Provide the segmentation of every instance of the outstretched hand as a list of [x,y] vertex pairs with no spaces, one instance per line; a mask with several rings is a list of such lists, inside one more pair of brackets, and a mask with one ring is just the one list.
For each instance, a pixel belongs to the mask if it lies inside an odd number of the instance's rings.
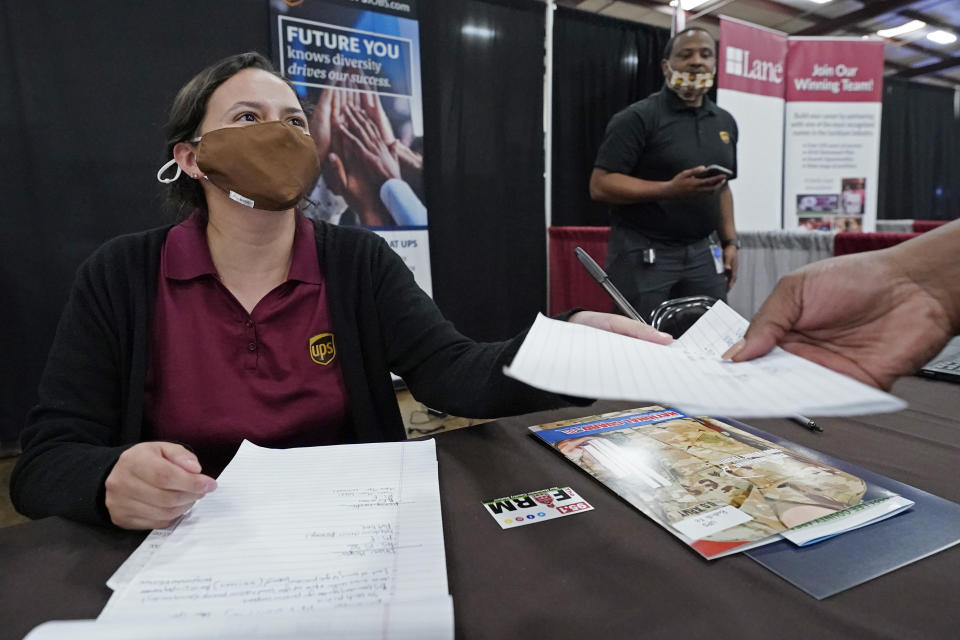
[[349,161],[349,166],[364,175],[366,179],[378,189],[386,180],[400,177],[399,163],[396,154],[391,145],[384,139],[375,123],[362,110],[347,104],[343,111],[341,119],[338,123],[337,132],[342,137],[339,148]]
[[384,139],[376,125],[362,109],[346,101],[334,115],[333,136],[331,148],[324,171],[324,178],[329,187],[344,198],[366,226],[384,226],[394,224],[392,217],[380,201],[380,188],[387,180],[400,177],[400,169],[395,150]]
[[579,311],[571,316],[568,321],[574,323],[589,326],[614,333],[663,345],[673,343],[673,337],[666,333],[657,330],[643,323],[620,315],[589,311]]
[[897,378],[915,371],[939,351],[952,334],[950,315],[941,300],[906,274],[888,250],[829,259],[811,264],[783,278],[755,316],[743,340],[734,345],[724,356],[738,362],[758,357],[778,344],[788,351],[876,387],[889,389]]
[[320,162],[324,164],[330,151],[332,136],[332,104],[334,91],[328,88],[322,90],[309,119],[309,130],[314,140]]

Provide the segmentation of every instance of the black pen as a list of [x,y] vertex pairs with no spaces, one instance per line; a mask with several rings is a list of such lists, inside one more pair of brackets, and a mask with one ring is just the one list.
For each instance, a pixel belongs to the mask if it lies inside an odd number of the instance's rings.
[[815,421],[809,418],[798,414],[793,415],[789,418],[802,426],[806,428],[812,432],[823,432],[823,429],[817,425]]
[[580,247],[575,247],[575,254],[579,261],[593,278],[604,288],[624,314],[633,319],[648,325],[646,322],[610,281],[608,276],[598,264],[591,258],[589,254]]

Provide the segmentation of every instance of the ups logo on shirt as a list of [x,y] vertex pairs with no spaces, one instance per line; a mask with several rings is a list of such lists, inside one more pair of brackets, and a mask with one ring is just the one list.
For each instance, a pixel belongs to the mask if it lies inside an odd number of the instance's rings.
[[731,139],[730,134],[726,131],[719,131],[719,135],[721,139],[725,144],[729,144]]
[[323,333],[314,336],[309,339],[309,351],[311,359],[316,363],[322,365],[328,365],[333,361],[336,355],[336,349],[334,341],[334,335],[331,333]]

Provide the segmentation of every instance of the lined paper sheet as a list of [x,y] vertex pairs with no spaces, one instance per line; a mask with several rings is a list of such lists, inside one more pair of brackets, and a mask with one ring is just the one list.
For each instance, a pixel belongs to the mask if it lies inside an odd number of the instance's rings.
[[750,323],[722,301],[717,301],[706,314],[705,314],[676,341],[669,346],[679,348],[692,355],[700,355],[713,359],[719,359],[726,350],[744,336]]
[[166,528],[153,530],[107,581],[106,585],[112,590],[117,591],[128,584],[148,563],[154,554],[176,527],[179,521]]
[[184,619],[147,622],[140,620],[106,622],[89,620],[47,622],[32,630],[23,640],[204,640],[220,638],[234,640],[301,640],[305,638],[350,638],[354,640],[448,640],[454,638],[454,627],[452,599],[447,595],[428,600],[413,602],[395,602],[378,605],[331,609],[320,615],[259,616],[255,618]]
[[279,450],[260,448],[246,441],[218,479],[218,489],[201,500],[159,544],[143,568],[113,595],[98,619],[104,621],[151,617],[224,617],[303,613],[338,606],[378,605],[396,599],[436,598],[448,595],[435,445],[429,440],[421,442],[382,443]]
[[778,348],[753,361],[741,363],[722,362],[720,355],[743,335],[749,323],[720,300],[680,339],[667,347],[588,327],[538,316],[511,364],[503,370],[506,374],[532,386],[557,393],[590,398],[653,402],[673,407],[693,415],[715,415],[735,417],[780,417],[801,414],[808,416],[851,415],[896,411],[907,407],[902,400]]

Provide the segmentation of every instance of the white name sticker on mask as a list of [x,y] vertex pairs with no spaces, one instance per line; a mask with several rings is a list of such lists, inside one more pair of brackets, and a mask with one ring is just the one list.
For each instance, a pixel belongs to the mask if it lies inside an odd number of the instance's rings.
[[230,190],[228,194],[228,197],[233,200],[251,208],[254,208],[254,201],[239,194],[234,191]]

